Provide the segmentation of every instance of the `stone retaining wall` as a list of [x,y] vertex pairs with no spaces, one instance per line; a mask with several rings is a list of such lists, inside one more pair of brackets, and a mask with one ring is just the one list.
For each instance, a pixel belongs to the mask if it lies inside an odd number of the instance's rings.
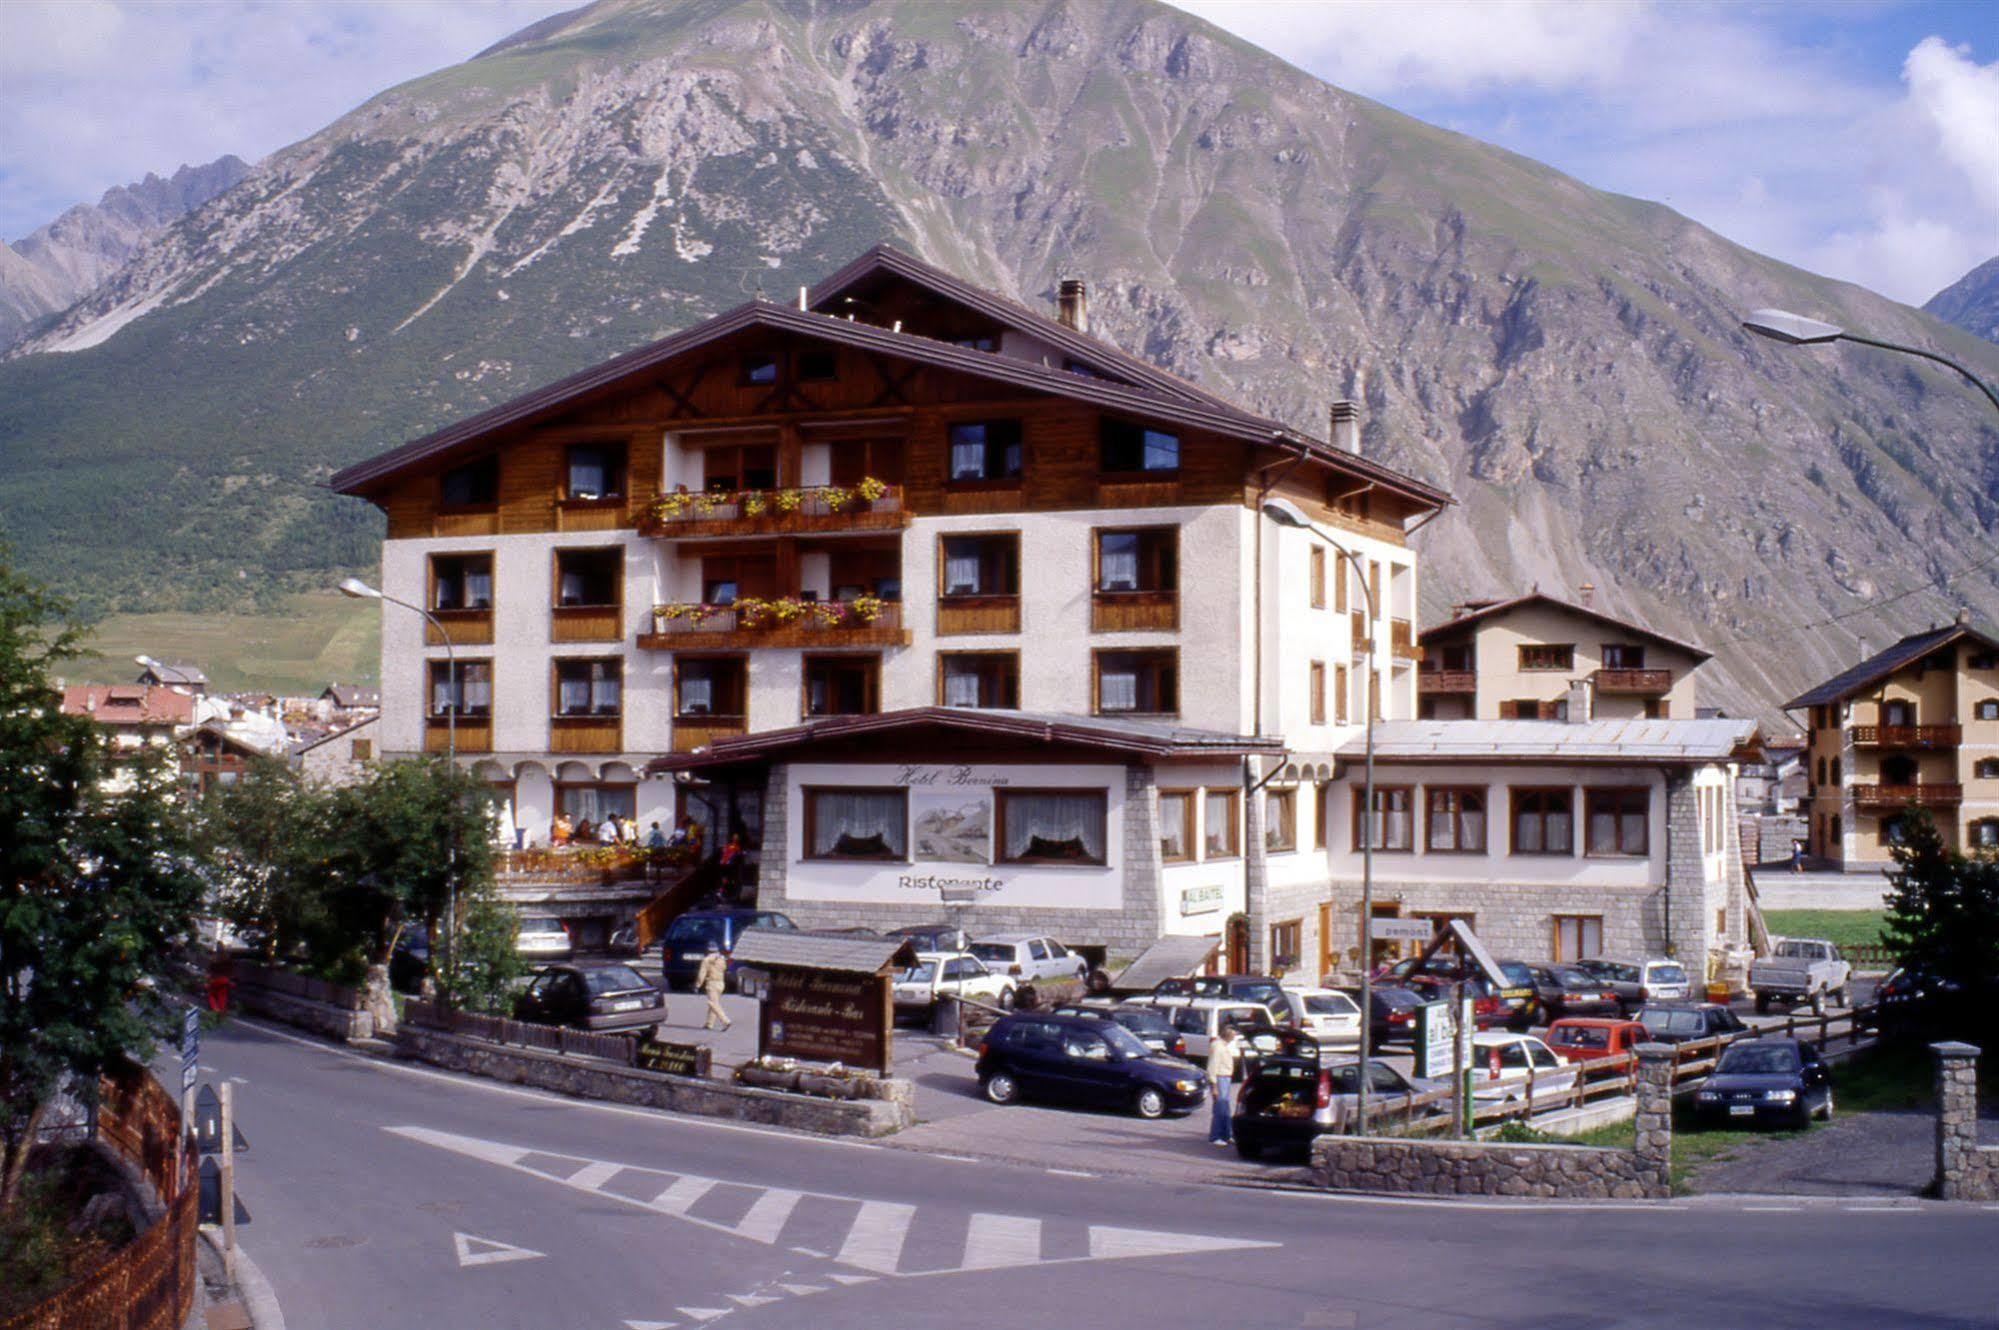
[[377,1033],[372,1015],[364,1010],[352,1010],[279,992],[243,981],[231,990],[231,1003],[247,1012],[347,1042],[371,1038]]
[[842,1101],[670,1075],[487,1042],[404,1024],[397,1032],[398,1055],[447,1069],[580,1097],[841,1136],[882,1137],[914,1124],[910,1083],[892,1079],[879,1082],[887,1098]]
[[1999,1201],[1999,1147],[1978,1144],[1977,1064],[1981,1049],[1968,1044],[1952,1042],[1932,1045],[1938,1061],[1937,1074],[1938,1107],[1934,1191],[1942,1200]]

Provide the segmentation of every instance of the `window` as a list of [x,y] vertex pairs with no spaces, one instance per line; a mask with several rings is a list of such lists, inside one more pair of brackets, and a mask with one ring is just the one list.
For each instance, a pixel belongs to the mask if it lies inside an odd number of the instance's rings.
[[594,826],[613,814],[623,818],[636,818],[636,785],[628,783],[556,784],[555,790],[557,810],[568,816],[574,825],[587,821]]
[[1323,609],[1326,605],[1326,566],[1325,551],[1323,547],[1315,545],[1309,549],[1309,603],[1312,608]]
[[625,493],[626,451],[624,444],[572,445],[565,450],[565,498],[577,500],[595,500],[621,497]]
[[1445,671],[1464,672],[1476,672],[1474,647],[1470,644],[1458,644],[1426,649],[1425,662],[1430,660],[1430,651],[1436,652],[1437,668]]
[[1967,828],[1967,841],[1971,849],[1990,850],[1999,849],[1999,818],[1986,818],[1971,822]]
[[1974,766],[1974,779],[1999,779],[1999,758],[1988,758],[1978,760]]
[[1645,668],[1645,648],[1641,645],[1611,643],[1602,645],[1603,667],[1607,669],[1622,670],[1639,670]]
[[1232,858],[1238,854],[1238,824],[1239,790],[1205,790],[1203,809],[1203,857],[1210,860]]
[[614,658],[603,660],[557,660],[554,664],[556,698],[555,715],[559,717],[617,717],[621,712],[622,661]]
[[1022,433],[1020,420],[1005,419],[979,422],[962,422],[951,425],[948,430],[949,458],[948,478],[953,483],[999,482],[1019,479],[1022,468]]
[[1097,676],[1095,692],[1097,714],[1146,714],[1169,715],[1178,713],[1177,654],[1172,648],[1138,651],[1098,651],[1094,657]]
[[709,493],[727,493],[739,490],[758,490],[774,488],[777,484],[776,451],[774,444],[756,445],[731,445],[706,449],[703,454],[703,486]]
[[1431,788],[1426,791],[1426,844],[1429,851],[1436,853],[1482,853],[1486,850],[1485,791],[1477,789]]
[[804,663],[804,710],[807,717],[871,714],[879,710],[879,656],[806,656]]
[[942,561],[940,593],[941,597],[1015,596],[1019,589],[1019,536],[1015,534],[946,536],[941,541]]
[[487,610],[491,608],[493,595],[492,558],[490,554],[469,555],[434,555],[431,559],[431,609],[436,610]]
[[764,353],[752,353],[744,355],[741,362],[741,382],[750,385],[769,385],[778,382],[778,359],[775,355]]
[[1296,850],[1296,805],[1295,790],[1266,790],[1264,808],[1264,835],[1266,851],[1274,853],[1289,852]]
[[988,709],[1014,709],[1018,707],[1019,656],[1013,652],[971,652],[939,654],[940,701],[943,706]]
[[1982,699],[1975,704],[1974,718],[1981,721],[1999,720],[1999,699]]
[[1641,789],[1590,789],[1586,795],[1587,817],[1586,853],[1597,856],[1643,856],[1648,852],[1650,791]]
[[1194,858],[1194,795],[1193,791],[1160,791],[1158,795],[1158,817],[1161,859],[1165,862],[1187,862]]
[[1574,649],[1572,644],[1529,644],[1519,646],[1519,668],[1523,671],[1554,670],[1566,671],[1573,668]]
[[950,344],[958,347],[986,352],[996,352],[999,348],[999,340],[996,335],[982,334],[952,339]]
[[1308,695],[1310,723],[1316,725],[1323,725],[1326,719],[1325,676],[1325,667],[1323,662],[1311,661],[1308,670]]
[[1567,855],[1573,853],[1573,791],[1566,789],[1517,789],[1512,794],[1513,832],[1511,851],[1515,854],[1552,854]]
[[446,508],[489,507],[497,503],[499,472],[498,457],[488,455],[442,472],[440,484],[440,504]]
[[1975,670],[1999,670],[1999,652],[1980,652],[1969,655],[1967,659],[1967,668]]
[[1175,434],[1112,418],[1103,418],[1100,423],[1100,470],[1106,474],[1176,472],[1179,467],[1179,438]]
[[1177,589],[1177,530],[1173,528],[1150,528],[1138,530],[1105,530],[1097,532],[1097,570],[1096,589],[1101,592],[1171,591]]
[[1344,725],[1349,723],[1349,706],[1350,692],[1349,669],[1347,665],[1335,665],[1334,670],[1334,724]]
[[1353,849],[1362,849],[1371,841],[1374,849],[1381,851],[1410,851],[1413,847],[1412,790],[1408,787],[1377,787],[1374,791],[1373,816],[1367,817],[1363,790],[1356,788]]
[[1891,700],[1880,703],[1880,725],[1891,727],[1904,727],[1913,726],[1917,723],[1915,703],[1908,700]]
[[622,550],[613,549],[557,550],[556,555],[556,605],[561,608],[582,607],[611,607],[619,605],[623,566]]
[[812,382],[829,381],[837,378],[838,360],[836,353],[830,350],[809,350],[799,352],[796,359],[796,378],[802,382]]
[[1879,826],[1879,843],[1883,846],[1903,845],[1908,841],[1908,825],[1904,815],[1898,814],[1880,819]]
[[434,660],[429,663],[430,716],[443,717],[455,713],[461,717],[490,717],[492,698],[492,674],[490,661],[458,661],[454,674],[447,662]]
[[808,788],[803,791],[805,807],[805,854],[809,859],[900,861],[906,858],[907,832],[907,795],[904,789]]
[[900,601],[901,568],[899,551],[895,549],[865,549],[843,544],[830,554],[828,560],[828,575],[833,600],[850,601],[870,592],[885,601]]
[[359,762],[370,760],[372,756],[372,739],[355,739],[350,742],[350,760]]
[[1100,790],[1025,790],[1003,789],[996,791],[998,830],[999,863],[1065,863],[1104,864],[1106,849],[1107,794]]
[[1499,705],[1501,719],[1546,720],[1565,720],[1568,714],[1566,698],[1550,701],[1529,698],[1504,700]]
[[1332,802],[1332,784],[1325,782],[1315,784],[1314,799],[1314,848],[1323,850],[1329,846],[1330,813]]
[[1333,571],[1334,591],[1334,609],[1336,613],[1344,614],[1349,612],[1349,576],[1343,563],[1335,566]]
[[1602,920],[1600,916],[1566,915],[1554,915],[1553,920],[1553,959],[1557,962],[1572,962],[1601,955],[1603,949],[1602,934]]
[[675,686],[674,714],[679,717],[742,717],[746,715],[747,661],[741,657],[677,657],[675,663]]
[[709,555],[701,558],[703,600],[709,604],[722,605],[732,604],[741,596],[768,596],[776,592],[776,567],[774,559],[766,556],[750,556],[734,557]]
[[1279,971],[1297,967],[1300,958],[1302,934],[1302,921],[1291,920],[1271,925],[1270,930],[1270,964]]

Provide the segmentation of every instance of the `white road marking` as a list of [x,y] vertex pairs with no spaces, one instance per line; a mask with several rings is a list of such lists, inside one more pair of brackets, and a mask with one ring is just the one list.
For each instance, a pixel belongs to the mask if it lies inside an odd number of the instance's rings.
[[546,1253],[456,1231],[453,1236],[458,1263],[461,1268],[511,1262],[545,1257]]
[[777,1286],[793,1296],[804,1296],[826,1290],[824,1285],[797,1284],[793,1283],[781,1283]]
[[683,1307],[675,1308],[683,1315],[688,1316],[697,1321],[704,1322],[711,1321],[727,1315],[733,1309],[723,1308]]
[[881,1201],[868,1201],[863,1203],[836,1258],[841,1263],[892,1275],[899,1264],[901,1253],[915,1209],[910,1205]]
[[1091,1259],[1112,1259],[1226,1250],[1237,1250],[1276,1247],[1279,1243],[1215,1236],[1128,1229],[1116,1227],[1093,1225],[1089,1231],[1089,1250]]
[[1048,1175],[1088,1179],[1097,1177],[1097,1174],[1087,1171],[1051,1167],[1044,1170]]
[[750,1293],[752,1294],[728,1294],[729,1299],[743,1307],[749,1308],[781,1302],[781,1298],[765,1295]]
[[1916,1206],[1889,1205],[1847,1205],[1841,1207],[1844,1211],[1858,1213],[1905,1213],[1912,1214],[1921,1212]]
[[951,1162],[975,1164],[985,1162],[976,1157],[950,1153],[932,1152],[930,1157]]
[[683,1216],[696,1202],[716,1185],[713,1179],[689,1176],[679,1177],[648,1204],[651,1208]]
[[1761,1212],[1765,1213],[1780,1212],[1799,1212],[1804,1208],[1800,1206],[1772,1205],[1746,1205],[1742,1207],[1744,1212]]
[[586,1189],[594,1190],[600,1187],[623,1168],[622,1164],[598,1161],[587,1165],[569,1179],[570,1185]]
[[623,1323],[627,1330],[674,1330],[678,1323],[661,1321],[627,1319]]
[[843,1285],[851,1286],[875,1281],[876,1276],[859,1276],[840,1273],[831,1273],[830,1278]]
[[831,1259],[825,1252],[801,1246],[795,1246],[790,1248],[792,1252],[805,1255],[819,1259]]
[[801,1198],[801,1193],[782,1189],[771,1189],[764,1192],[755,1202],[734,1229],[738,1235],[766,1244],[774,1243],[791,1213]]
[[987,1269],[1039,1263],[1041,1250],[1041,1221],[1037,1219],[975,1212],[970,1219],[962,1264],[964,1269]]

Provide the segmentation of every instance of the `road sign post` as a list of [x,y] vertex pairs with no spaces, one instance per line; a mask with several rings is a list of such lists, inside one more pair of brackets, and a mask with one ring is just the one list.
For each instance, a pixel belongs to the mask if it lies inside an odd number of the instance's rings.
[[220,1145],[221,1157],[219,1172],[222,1208],[221,1213],[224,1238],[224,1272],[230,1283],[234,1283],[235,1215],[233,1179],[233,1086],[225,1080],[220,1091],[221,1135]]

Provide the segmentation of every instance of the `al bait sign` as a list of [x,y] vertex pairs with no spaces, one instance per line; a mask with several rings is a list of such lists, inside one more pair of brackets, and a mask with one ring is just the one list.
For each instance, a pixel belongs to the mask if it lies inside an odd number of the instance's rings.
[[889,1026],[892,1008],[886,976],[773,967],[760,1011],[760,1053],[819,1061],[831,1061],[886,1073],[889,1059]]
[[1181,912],[1183,916],[1192,916],[1216,912],[1220,909],[1223,901],[1223,889],[1218,883],[1181,889]]

